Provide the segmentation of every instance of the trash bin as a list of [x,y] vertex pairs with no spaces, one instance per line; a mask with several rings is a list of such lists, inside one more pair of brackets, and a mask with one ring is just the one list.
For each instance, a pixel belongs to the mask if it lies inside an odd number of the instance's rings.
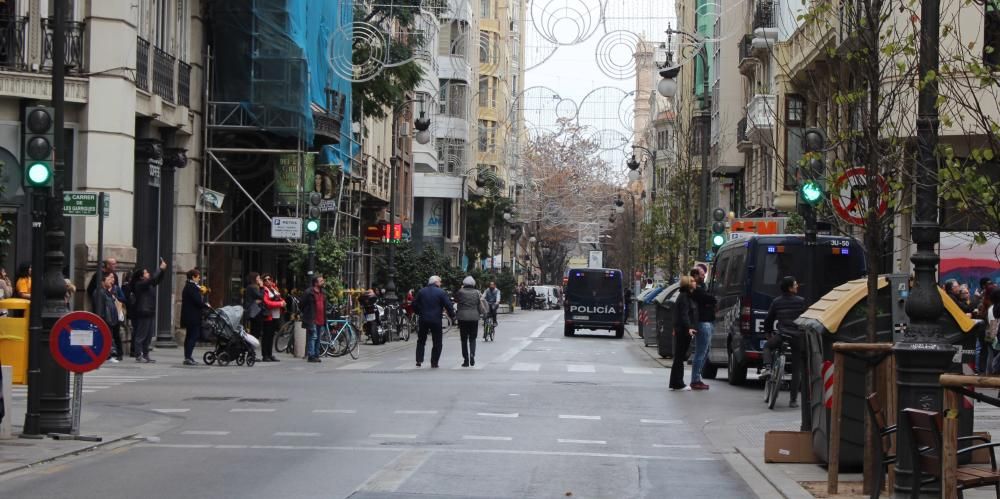
[[[655,309],[651,312],[645,305],[653,299],[661,288],[652,288],[639,292],[631,306],[636,307],[637,313],[637,327],[638,335],[644,339],[644,346],[652,346],[656,345],[655,316]],[[651,318],[649,313],[653,313]]]
[[675,283],[667,287],[659,293],[652,301],[657,306],[656,318],[658,354],[663,358],[672,357],[674,350],[674,337],[673,333],[674,311],[679,285]]
[[0,310],[7,310],[7,315],[0,317],[0,364],[13,366],[12,380],[13,384],[25,384],[28,365],[28,328],[30,300],[16,298],[0,300]]
[[[866,314],[867,278],[847,282],[831,291],[811,307],[796,321],[805,332],[804,342],[807,356],[806,379],[810,396],[808,414],[812,429],[814,454],[820,462],[827,464],[831,416],[824,399],[823,365],[827,362],[833,363],[834,354],[832,346],[836,342],[867,343]],[[860,469],[863,464],[864,442],[864,422],[866,411],[865,375],[866,362],[846,355],[845,360],[840,451],[840,465],[842,469]],[[895,326],[908,322],[902,312],[902,303],[906,296],[907,276],[902,274],[882,275],[879,282],[876,342],[887,343],[893,342]],[[968,362],[974,361],[974,346],[976,335],[976,322],[967,318],[956,308],[960,321],[953,316],[941,319],[944,331],[954,331],[949,337],[955,344],[960,344],[963,352],[968,351]],[[972,435],[972,409],[960,413],[960,435]],[[960,373],[961,367],[957,362],[954,367]]]

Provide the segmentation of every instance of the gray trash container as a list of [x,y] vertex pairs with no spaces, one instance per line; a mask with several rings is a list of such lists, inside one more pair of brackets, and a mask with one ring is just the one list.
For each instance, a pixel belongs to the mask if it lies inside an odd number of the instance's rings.
[[669,286],[659,293],[653,301],[657,308],[657,342],[658,354],[663,358],[672,357],[674,350],[673,324],[674,320],[674,308],[676,301],[679,284],[674,284]]

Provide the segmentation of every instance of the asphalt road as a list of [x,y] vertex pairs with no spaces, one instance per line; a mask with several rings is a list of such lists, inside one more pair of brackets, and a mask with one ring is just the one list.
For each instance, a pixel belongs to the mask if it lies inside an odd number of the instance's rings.
[[130,441],[0,478],[0,497],[25,498],[323,497],[328,498],[660,498],[757,497],[725,458],[727,443],[712,437],[711,422],[764,411],[757,389],[727,387],[722,380],[707,392],[667,392],[667,370],[648,355],[638,340],[616,339],[609,333],[571,338],[562,337],[561,311],[521,311],[501,318],[495,343],[478,342],[477,367],[463,369],[457,330],[447,337],[440,370],[414,366],[414,340],[378,354],[362,345],[360,360],[341,358],[314,365],[286,357],[284,362],[247,367],[178,368],[161,364],[124,367],[163,374],[139,383],[114,386],[88,393],[88,403],[167,419],[161,430],[140,441]]

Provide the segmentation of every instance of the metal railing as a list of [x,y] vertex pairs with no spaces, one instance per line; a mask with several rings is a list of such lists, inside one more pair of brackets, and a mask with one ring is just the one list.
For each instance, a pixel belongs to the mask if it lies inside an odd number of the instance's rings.
[[777,10],[776,5],[777,2],[773,0],[765,0],[761,1],[758,1],[755,8],[753,20],[753,29],[764,28],[776,28],[776,14]]
[[149,57],[150,42],[140,37],[137,37],[136,81],[136,87],[145,91],[149,91],[149,80],[150,76]]
[[25,39],[28,22],[27,17],[0,16],[0,68],[16,70],[23,70],[27,68],[27,55]]
[[[65,25],[65,40],[64,58],[66,74],[82,74],[86,72],[84,53],[84,45],[85,23],[66,20]],[[46,71],[52,71],[52,43],[54,24],[54,18],[43,19],[43,28],[44,32],[41,68]]]
[[747,34],[742,37],[738,43],[739,62],[742,63],[744,60],[749,59],[754,57],[753,52],[752,40],[753,38],[751,34]]
[[153,80],[152,85],[153,93],[160,96],[166,101],[170,103],[174,103],[174,69],[176,58],[159,48],[154,46],[153,63]]
[[191,85],[190,81],[191,69],[190,65],[182,61],[178,61],[177,82],[177,94],[178,104],[186,107],[190,107],[190,91]]
[[747,134],[747,119],[745,116],[737,123],[737,143],[749,142]]

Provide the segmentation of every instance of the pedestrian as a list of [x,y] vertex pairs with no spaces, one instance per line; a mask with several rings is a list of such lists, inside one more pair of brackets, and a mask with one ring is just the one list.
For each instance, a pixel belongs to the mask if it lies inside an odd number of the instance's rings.
[[286,304],[275,281],[271,275],[265,275],[263,278],[263,298],[265,309],[263,316],[263,333],[261,341],[262,359],[263,362],[279,362],[273,355],[274,336],[280,326],[281,320]]
[[488,288],[483,294],[483,298],[485,301],[488,308],[487,312],[490,319],[492,319],[494,325],[498,324],[497,315],[498,308],[501,301],[501,295],[500,291],[497,287],[495,282],[491,281],[489,284]]
[[1000,325],[1000,286],[992,286],[989,292],[988,299],[991,303],[988,309],[985,317],[986,321],[986,330],[984,334],[984,342],[986,343],[988,352],[986,368],[986,374],[994,375],[1000,373],[1000,349],[997,342],[998,328]]
[[979,307],[974,313],[974,317],[981,319],[988,325],[983,336],[979,338],[976,344],[975,353],[976,357],[975,368],[977,374],[988,374],[990,355],[992,351],[992,338],[989,338],[989,317],[990,309],[993,304],[992,295],[997,286],[990,281],[983,290],[976,290],[981,297]]
[[526,288],[523,283],[519,285],[517,292],[518,294],[518,299],[519,305],[522,310],[528,310],[527,301],[527,295]]
[[[798,295],[799,284],[793,276],[785,276],[780,283],[780,288],[782,295],[775,298],[771,304],[764,322],[764,331],[766,340],[762,353],[764,369],[760,378],[765,379],[771,375],[770,368],[775,350],[780,349],[786,336],[791,346],[791,354],[792,378],[790,388],[790,396],[789,407],[798,407],[797,399],[801,384],[801,380],[804,370],[806,358],[804,354],[802,334],[795,321],[807,308],[805,299]],[[777,332],[774,331],[774,326],[777,321]]]
[[529,308],[529,310],[533,310],[535,306],[535,302],[537,297],[537,294],[533,286],[528,286],[527,296],[527,300]]
[[112,338],[112,347],[110,355],[110,361],[115,364],[123,359],[123,349],[121,335],[121,325],[124,320],[124,311],[114,291],[115,276],[111,273],[105,273],[99,287],[96,287],[90,297],[93,304],[94,313],[101,317],[110,329]]
[[96,271],[89,282],[86,289],[88,297],[93,297],[94,293],[102,282],[105,275],[109,273],[113,275],[113,284],[112,291],[116,296],[117,300],[121,303],[125,303],[125,296],[117,274],[117,269],[118,261],[114,258],[108,258],[104,260],[101,268]]
[[624,294],[624,311],[625,323],[629,323],[630,311],[633,306],[632,302],[634,297],[631,287],[626,287]]
[[684,364],[687,358],[691,341],[697,332],[696,326],[697,316],[696,304],[692,298],[692,294],[695,284],[692,277],[686,275],[681,278],[674,309],[674,318],[673,331],[674,343],[673,358],[669,381],[669,388],[674,391],[689,389],[684,383]]
[[15,288],[15,297],[30,300],[31,298],[32,282],[32,267],[30,263],[22,263],[19,267],[16,277]]
[[164,278],[167,263],[161,257],[159,266],[155,274],[151,275],[148,269],[140,267],[135,273],[131,282],[132,293],[134,294],[134,314],[133,353],[137,362],[152,363],[156,361],[149,358],[149,346],[154,335],[156,302],[156,292],[155,288]]
[[75,295],[76,290],[75,286],[70,279],[64,277],[64,304],[68,310],[72,310],[73,306],[72,302]]
[[[974,308],[979,309],[988,296],[988,289],[993,283],[990,277],[982,277],[979,281],[979,285],[972,297],[972,303]],[[985,317],[977,311],[973,313],[973,318],[980,318]]]
[[201,274],[199,269],[190,269],[186,274],[187,280],[182,291],[181,318],[181,326],[186,329],[184,348],[184,365],[196,365],[193,355],[196,344],[201,338],[202,315],[204,310],[210,308],[203,295],[200,288]]
[[972,301],[970,289],[967,284],[961,284],[959,287],[957,304],[958,303],[959,307],[967,316],[971,318],[975,310],[975,306]]
[[326,297],[324,289],[325,281],[323,275],[317,275],[312,278],[311,287],[304,292],[300,301],[300,317],[307,334],[306,341],[306,361],[319,364],[319,336],[327,330],[326,315]]
[[709,386],[702,381],[702,371],[706,361],[713,329],[717,301],[716,297],[709,293],[705,284],[706,272],[704,268],[699,265],[691,269],[690,275],[696,283],[691,295],[696,304],[697,318],[697,333],[695,339],[695,353],[692,367],[691,386],[692,390],[708,390]]
[[[460,333],[463,362],[462,367],[475,366],[475,352],[479,321],[486,312],[484,297],[475,287],[475,279],[468,275],[463,281],[463,287],[456,293],[457,311],[457,316]],[[432,365],[437,363],[432,361]]]
[[[8,276],[5,268],[0,267],[0,299],[14,298],[14,288]],[[0,309],[0,317],[8,315],[8,310],[4,309]]]
[[443,337],[442,314],[447,314],[450,320],[456,318],[453,303],[446,293],[441,289],[441,277],[434,275],[428,281],[428,285],[420,290],[414,300],[414,310],[419,315],[418,336],[416,351],[416,367],[420,367],[423,361],[426,341],[429,333],[432,338],[433,344],[431,352],[431,368],[438,368],[441,354]]
[[248,324],[250,334],[259,339],[262,335],[264,310],[263,293],[263,282],[258,272],[250,272],[247,277],[247,283],[244,293],[244,319]]

